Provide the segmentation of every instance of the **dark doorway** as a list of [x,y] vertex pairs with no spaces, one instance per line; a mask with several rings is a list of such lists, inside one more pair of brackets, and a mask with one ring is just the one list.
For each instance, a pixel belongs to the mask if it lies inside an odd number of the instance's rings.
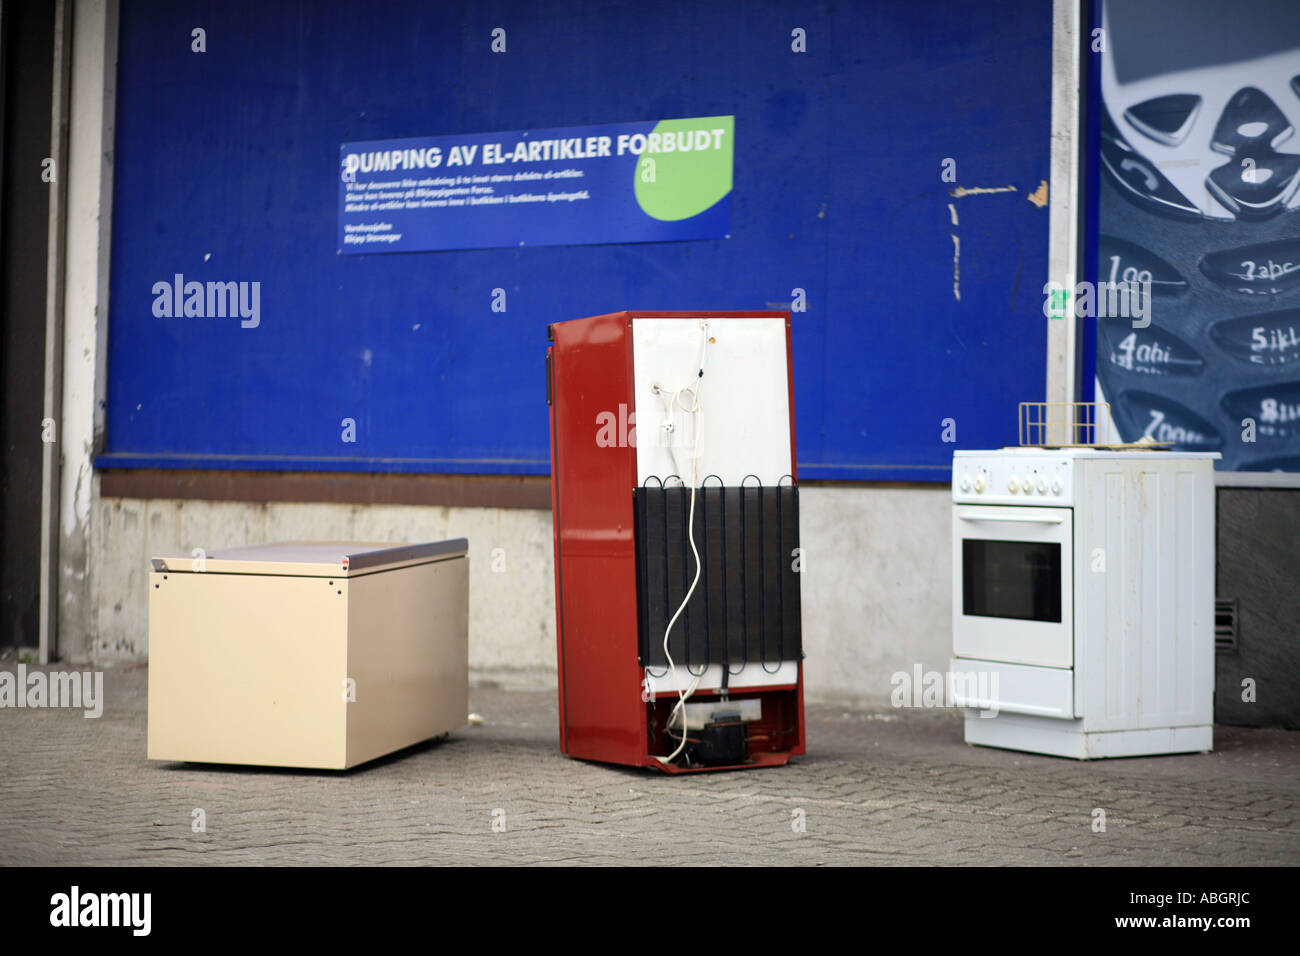
[[39,606],[42,448],[48,219],[52,183],[42,176],[51,153],[51,118],[53,91],[54,0],[0,1],[0,167],[0,365],[4,375],[0,390],[0,646],[36,647],[39,642]]

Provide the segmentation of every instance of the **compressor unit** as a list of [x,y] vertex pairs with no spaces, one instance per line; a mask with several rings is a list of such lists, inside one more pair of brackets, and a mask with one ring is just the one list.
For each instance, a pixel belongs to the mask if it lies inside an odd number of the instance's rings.
[[626,312],[557,323],[548,327],[547,398],[550,409],[561,750],[572,757],[681,772],[781,765],[805,750],[803,702],[798,505],[789,314],[785,312]]

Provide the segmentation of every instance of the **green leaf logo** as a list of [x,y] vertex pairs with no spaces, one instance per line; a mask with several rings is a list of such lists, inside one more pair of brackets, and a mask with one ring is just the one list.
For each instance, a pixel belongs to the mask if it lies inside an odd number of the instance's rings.
[[734,116],[692,118],[660,121],[648,136],[646,149],[637,159],[634,180],[635,195],[642,210],[651,217],[663,221],[680,221],[699,214],[710,208],[731,191],[733,182]]

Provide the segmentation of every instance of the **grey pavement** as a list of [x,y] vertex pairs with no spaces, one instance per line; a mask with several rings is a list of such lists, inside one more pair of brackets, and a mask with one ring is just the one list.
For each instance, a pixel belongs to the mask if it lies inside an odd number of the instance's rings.
[[[472,688],[469,702],[486,722],[347,772],[292,771],[152,762],[146,760],[147,665],[130,663],[105,670],[107,702],[99,720],[71,710],[0,709],[0,865],[465,864],[1126,865],[1294,865],[1300,862],[1300,732],[1216,727],[1215,753],[1086,763],[965,746],[959,715],[949,710],[866,710],[820,705],[807,707],[809,753],[783,768],[681,776],[574,761],[558,752],[555,692]],[[192,832],[194,809],[203,809],[207,832]],[[1093,831],[1096,809],[1105,811],[1105,832]]]

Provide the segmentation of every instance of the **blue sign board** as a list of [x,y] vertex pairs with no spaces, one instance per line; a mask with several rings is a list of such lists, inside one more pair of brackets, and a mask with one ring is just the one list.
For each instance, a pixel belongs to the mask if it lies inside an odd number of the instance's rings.
[[734,144],[734,117],[725,116],[551,129],[345,143],[340,148],[339,253],[351,254],[712,239],[729,237]]
[[[349,0],[279,3],[260,0],[136,0],[121,4],[104,435],[96,467],[546,475],[551,465],[543,364],[547,323],[626,309],[705,310],[790,309],[800,479],[950,482],[953,447],[988,448],[1014,442],[1017,401],[1042,398],[1047,331],[1042,289],[1048,278],[1048,209],[1034,201],[1049,170],[1052,7],[1037,0],[988,0],[973,19],[959,1],[802,4],[797,19],[788,0],[668,1],[648,16],[638,4],[519,0],[456,4],[385,0],[382,24],[361,22]],[[403,249],[418,227],[389,209],[343,214],[342,164],[355,152],[359,182],[381,179],[363,153],[418,148],[397,138],[426,134],[423,168],[380,171],[390,181],[535,171],[519,192],[589,192],[590,200],[440,207],[439,250],[414,255],[352,254]],[[673,166],[687,154],[648,134],[698,116],[700,128],[734,128],[734,189],[727,150],[719,181],[681,182]],[[341,224],[390,223],[403,240],[343,244]],[[196,55],[185,40],[200,21],[209,34],[208,52]],[[617,150],[620,134],[647,136],[640,153]],[[478,146],[471,161],[450,166],[451,146]],[[490,53],[491,36],[505,23],[510,52]],[[520,140],[582,140],[539,147],[535,162]],[[588,174],[547,184],[546,171],[571,168]],[[608,158],[587,147],[590,136],[611,136]],[[648,241],[694,230],[713,239]],[[596,189],[596,166],[606,168],[612,193]],[[957,443],[946,441],[944,419],[955,419]]]

